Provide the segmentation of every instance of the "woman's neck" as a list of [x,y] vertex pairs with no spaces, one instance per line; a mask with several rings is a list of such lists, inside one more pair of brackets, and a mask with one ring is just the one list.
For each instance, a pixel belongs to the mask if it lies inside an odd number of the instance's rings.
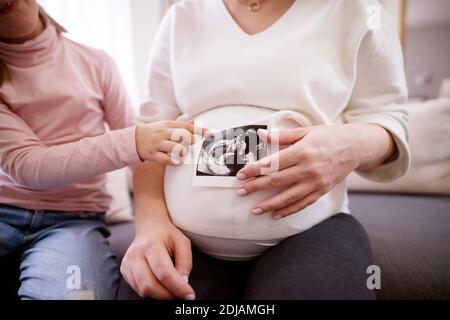
[[26,42],[35,38],[41,34],[44,30],[45,26],[41,18],[39,17],[37,26],[36,27],[34,31],[28,35],[22,37],[14,38],[0,38],[0,41],[3,42],[13,44],[20,44]]

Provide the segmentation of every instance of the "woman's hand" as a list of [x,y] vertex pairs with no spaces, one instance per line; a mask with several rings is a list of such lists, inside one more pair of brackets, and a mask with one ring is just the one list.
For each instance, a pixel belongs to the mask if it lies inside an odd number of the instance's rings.
[[[346,178],[354,169],[370,170],[379,166],[394,153],[395,147],[392,137],[385,129],[377,125],[367,124],[344,124],[346,125],[316,126],[280,131],[278,141],[274,134],[270,135],[264,130],[260,130],[258,134],[270,143],[277,143],[281,145],[292,145],[285,149],[257,162],[249,164],[238,173],[237,178],[241,180],[253,179],[246,182],[238,191],[239,195],[244,196],[262,190],[281,187],[285,188],[282,192],[266,200],[259,203],[253,208],[252,213],[257,215],[272,211],[273,219],[279,219],[295,213],[314,203],[321,197]],[[262,167],[266,170],[266,175],[261,176]],[[267,168],[275,163],[279,164],[271,169]]]
[[125,279],[136,292],[142,297],[148,297],[159,300],[180,299],[191,300],[195,299],[195,294],[193,289],[188,283],[188,278],[192,268],[192,254],[190,240],[179,230],[174,226],[168,218],[157,217],[145,222],[152,222],[146,226],[138,228],[135,239],[127,251],[121,266],[121,272]]
[[181,158],[188,152],[187,145],[192,145],[195,141],[195,134],[202,135],[207,133],[206,129],[195,127],[193,122],[162,121],[149,124],[139,125],[136,130],[136,141],[137,151],[140,159],[155,162],[164,165],[179,165],[182,163]]

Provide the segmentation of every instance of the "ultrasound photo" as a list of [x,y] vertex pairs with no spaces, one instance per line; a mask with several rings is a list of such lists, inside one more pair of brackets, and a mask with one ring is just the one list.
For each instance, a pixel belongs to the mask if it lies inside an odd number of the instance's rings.
[[261,159],[267,156],[268,152],[267,147],[267,143],[260,138],[257,134],[258,129],[268,129],[267,125],[250,125],[217,132],[205,138],[202,145],[198,158],[195,177],[196,182],[195,185],[218,186],[232,186],[230,178],[234,178],[241,169],[247,164]]

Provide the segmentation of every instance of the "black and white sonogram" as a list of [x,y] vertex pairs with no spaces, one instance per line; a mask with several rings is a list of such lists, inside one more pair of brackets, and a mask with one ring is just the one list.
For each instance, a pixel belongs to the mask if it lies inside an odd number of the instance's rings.
[[262,159],[268,155],[268,147],[266,142],[258,136],[257,131],[260,129],[268,130],[267,125],[249,125],[247,126],[237,127],[222,131],[216,132],[206,137],[203,142],[198,158],[194,180],[194,185],[215,186],[233,186],[232,182],[237,174],[246,164]]

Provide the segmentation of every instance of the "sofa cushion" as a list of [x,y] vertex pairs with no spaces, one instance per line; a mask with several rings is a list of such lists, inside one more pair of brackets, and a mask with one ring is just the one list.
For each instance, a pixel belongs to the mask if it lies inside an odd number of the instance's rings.
[[108,192],[111,196],[111,201],[109,209],[106,214],[106,220],[108,224],[120,223],[125,222],[129,222],[134,220],[132,205],[128,183],[128,175],[131,170],[127,167],[122,169],[110,172],[106,174],[106,187]]
[[[109,242],[113,252],[116,256],[117,262],[120,264],[127,250],[134,238],[135,233],[134,224],[133,222],[124,222],[126,223],[121,223],[110,225],[109,228],[111,235],[109,238]],[[140,297],[135,293],[121,275],[117,298],[120,300],[136,300]]]
[[382,288],[378,293],[378,298],[383,299],[450,299],[450,197],[442,197],[420,196],[364,193],[358,194],[352,193],[350,197],[350,206],[353,214],[365,227],[371,242],[374,261],[381,269]]
[[411,163],[411,167],[408,173],[404,176],[394,181],[387,183],[382,183],[372,182],[353,172],[347,179],[349,190],[355,191],[405,193],[439,195],[450,195],[450,98],[442,98],[420,102],[411,103],[405,106],[408,110],[410,117],[409,116]]

